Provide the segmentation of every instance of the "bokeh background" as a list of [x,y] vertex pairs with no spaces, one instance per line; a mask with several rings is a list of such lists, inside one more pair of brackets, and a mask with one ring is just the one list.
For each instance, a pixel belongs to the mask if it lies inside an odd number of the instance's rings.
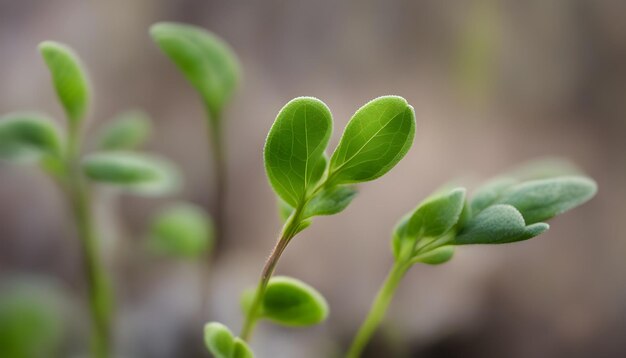
[[[62,114],[36,46],[44,39],[66,42],[78,51],[90,72],[95,94],[90,131],[125,109],[142,108],[152,116],[156,127],[148,148],[177,162],[185,176],[185,190],[174,196],[158,200],[116,196],[99,189],[97,212],[107,261],[115,278],[118,307],[116,329],[117,357],[208,357],[197,344],[201,331],[197,324],[199,270],[193,263],[157,258],[146,253],[142,244],[148,220],[163,204],[182,199],[210,207],[213,181],[201,105],[196,94],[151,40],[146,30],[157,20],[183,21],[205,27],[225,38],[238,53],[244,72],[243,84],[227,112],[228,180],[226,235],[216,246],[210,279],[211,295],[206,320],[219,320],[237,331],[241,324],[238,300],[241,290],[254,285],[280,226],[273,194],[265,178],[261,154],[266,134],[281,106],[294,97],[304,95],[320,97],[333,111],[335,126],[334,144],[354,110],[379,95],[396,94],[405,97],[416,109],[418,129],[413,149],[388,176],[360,186],[360,195],[343,214],[319,219],[289,246],[277,272],[297,277],[317,287],[329,301],[332,315],[326,324],[312,328],[288,330],[262,323],[252,344],[259,357],[333,357],[346,348],[391,263],[390,232],[398,218],[441,184],[457,178],[471,188],[484,179],[535,157],[566,156],[599,182],[600,191],[593,201],[553,221],[551,230],[538,239],[507,246],[461,247],[453,261],[438,267],[415,266],[402,283],[386,321],[366,354],[370,357],[626,357],[626,166],[623,159],[626,152],[626,3],[618,1],[553,0],[386,1],[279,1],[19,0],[0,0],[0,113],[32,108],[50,113],[62,123]],[[60,357],[85,356],[89,317],[85,308],[83,275],[77,243],[65,204],[56,187],[38,169],[0,164],[0,289],[23,283],[56,309],[63,326],[48,329],[61,339]]]

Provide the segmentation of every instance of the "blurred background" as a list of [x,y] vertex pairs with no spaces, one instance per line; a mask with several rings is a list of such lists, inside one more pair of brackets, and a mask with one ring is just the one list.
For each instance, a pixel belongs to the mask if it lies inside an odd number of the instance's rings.
[[[367,351],[367,357],[626,357],[626,188],[626,140],[626,2],[614,1],[553,0],[389,1],[263,1],[139,0],[77,1],[1,0],[0,5],[0,113],[29,108],[49,112],[62,124],[63,115],[36,47],[42,39],[66,42],[78,52],[91,73],[95,102],[90,121],[92,130],[126,108],[140,108],[150,113],[156,127],[148,148],[177,162],[185,176],[185,189],[175,196],[156,200],[114,195],[99,189],[97,200],[98,225],[103,232],[103,248],[117,288],[116,344],[118,357],[208,357],[196,344],[201,333],[197,320],[199,270],[194,263],[156,258],[144,252],[146,224],[160,206],[182,198],[210,208],[213,181],[202,109],[198,96],[148,36],[148,27],[159,20],[180,21],[203,26],[227,40],[240,57],[245,77],[227,112],[228,180],[226,234],[216,246],[209,279],[211,291],[206,320],[217,320],[238,331],[242,321],[237,298],[242,290],[255,284],[280,227],[273,194],[266,180],[261,155],[265,137],[279,109],[294,96],[315,96],[326,102],[334,114],[335,130],[331,148],[354,111],[373,97],[389,94],[403,95],[416,109],[417,131],[414,147],[392,172],[379,180],[361,185],[359,198],[341,215],[320,218],[287,249],[276,272],[297,277],[319,289],[329,301],[332,314],[325,325],[303,329],[286,329],[263,323],[251,343],[259,357],[334,357],[344,350],[363,318],[392,261],[389,237],[397,219],[440,185],[454,178],[471,188],[483,180],[530,159],[548,156],[567,157],[598,182],[600,191],[593,201],[553,221],[551,230],[537,239],[512,245],[462,247],[452,261],[439,267],[415,266],[404,279],[385,322]],[[0,164],[0,295],[7,296],[21,287],[24,299],[42,300],[50,307],[36,332],[59,344],[58,357],[86,356],[89,326],[82,266],[73,227],[59,191],[38,169]],[[123,251],[108,249],[115,240],[122,242]]]

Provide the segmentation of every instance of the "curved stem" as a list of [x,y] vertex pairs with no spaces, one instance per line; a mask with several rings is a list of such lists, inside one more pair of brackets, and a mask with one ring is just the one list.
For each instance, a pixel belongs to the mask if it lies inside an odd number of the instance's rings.
[[70,128],[66,163],[67,167],[65,191],[69,201],[81,244],[83,263],[86,274],[88,289],[90,311],[92,319],[92,357],[103,358],[110,356],[110,338],[111,320],[110,315],[112,308],[112,297],[106,273],[99,254],[97,234],[93,222],[93,217],[91,205],[91,199],[79,167],[79,138],[77,128]]
[[392,268],[383,284],[379,290],[377,295],[364,322],[362,324],[346,356],[348,358],[357,358],[359,357],[384,317],[388,307],[391,301],[399,283],[410,266],[409,264],[395,262]]
[[299,223],[300,209],[297,209],[286,222],[282,232],[265,264],[251,305],[246,314],[245,321],[239,337],[245,341],[249,340],[256,324],[263,297],[270,279],[274,271],[280,257],[291,239],[295,236]]

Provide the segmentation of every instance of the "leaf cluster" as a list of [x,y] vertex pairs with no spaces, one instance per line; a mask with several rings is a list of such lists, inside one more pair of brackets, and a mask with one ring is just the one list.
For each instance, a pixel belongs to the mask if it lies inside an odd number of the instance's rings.
[[471,198],[467,200],[465,188],[458,188],[441,190],[420,204],[417,208],[400,220],[394,231],[392,245],[394,256],[398,262],[436,264],[444,263],[452,258],[455,246],[471,244],[500,244],[521,241],[535,237],[549,229],[549,225],[545,221],[585,203],[595,195],[598,187],[593,180],[581,175],[565,175],[538,179],[522,180],[514,176],[505,176],[494,179],[479,187]]
[[373,100],[366,104],[355,113],[346,127],[337,147],[329,158],[325,153],[332,133],[333,122],[331,113],[327,106],[319,99],[308,97],[299,97],[289,102],[282,108],[269,132],[264,149],[264,159],[266,172],[270,183],[281,202],[282,216],[291,216],[304,223],[298,231],[309,225],[307,220],[315,216],[336,214],[345,209],[357,194],[354,184],[373,180],[385,174],[399,162],[411,146],[415,132],[415,118],[413,109],[403,98],[395,96],[385,96]]

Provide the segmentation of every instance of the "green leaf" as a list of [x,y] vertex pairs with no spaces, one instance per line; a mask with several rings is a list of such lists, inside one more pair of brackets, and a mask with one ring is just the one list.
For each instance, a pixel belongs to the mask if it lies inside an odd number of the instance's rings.
[[230,330],[223,324],[216,322],[210,322],[205,325],[204,330],[204,339],[207,349],[217,358],[253,358],[254,355],[246,343],[238,337],[234,337]]
[[456,188],[451,190],[439,191],[424,201],[412,212],[404,216],[394,230],[392,241],[392,246],[394,257],[398,260],[408,259],[415,254],[413,251],[418,241],[425,237],[437,238],[445,234],[455,227],[463,211],[465,203],[465,196],[466,190],[463,188]]
[[414,212],[409,221],[406,234],[410,236],[425,237],[437,237],[441,236],[453,228],[459,219],[464,206],[466,191],[464,188],[456,188],[447,192],[441,193],[434,197],[428,199],[417,207]]
[[330,111],[326,105],[318,99],[307,97],[300,97],[290,101],[282,108],[269,132],[264,150],[265,169],[270,183],[278,196],[293,208],[301,206],[309,192],[313,189],[323,175],[323,171],[319,170],[324,157],[323,153],[328,143],[332,130],[332,117]]
[[489,207],[476,216],[469,220],[459,233],[455,239],[455,243],[460,245],[465,244],[497,244],[514,242],[528,239],[538,235],[549,228],[548,224],[543,223],[527,226],[520,212],[514,206],[498,204]]
[[414,263],[419,262],[431,265],[438,265],[447,262],[452,259],[455,250],[454,246],[443,246],[419,255],[415,257],[412,261]]
[[15,161],[29,161],[42,159],[42,156],[57,157],[61,157],[61,141],[59,131],[53,121],[41,114],[29,112],[15,112],[0,117],[0,158]]
[[70,123],[75,126],[84,118],[88,109],[90,100],[90,93],[88,80],[80,60],[73,50],[63,44],[46,40],[39,45],[39,49],[43,58],[47,65],[51,74],[54,87],[58,97],[63,106]]
[[486,208],[495,203],[496,203],[509,188],[518,183],[518,180],[507,177],[499,177],[489,181],[477,189],[474,194],[471,201],[471,210],[474,215],[479,213]]
[[180,176],[171,163],[157,157],[144,154],[129,152],[115,151],[97,153],[86,156],[82,163],[85,174],[92,180],[117,187],[129,192],[146,195],[161,195],[170,193],[179,188]]
[[142,145],[148,137],[151,131],[151,124],[149,116],[142,111],[136,110],[130,110],[119,115],[103,127],[99,136],[98,143],[98,148],[102,150],[130,150],[135,149]]
[[176,257],[187,258],[196,258],[204,254],[212,248],[214,241],[214,233],[213,222],[207,213],[201,208],[195,205],[187,203],[178,203],[166,208],[157,215],[153,220],[150,229],[150,240],[149,247],[158,253],[171,255]]
[[529,181],[512,187],[498,202],[504,204],[508,204],[513,206],[519,210],[527,223],[531,224],[547,220],[559,214],[563,213],[580,205],[591,199],[597,191],[597,184],[592,180],[585,177],[559,177],[553,178]]
[[344,210],[352,201],[358,192],[355,187],[345,186],[337,186],[328,189],[324,189],[313,197],[307,204],[303,213],[303,218],[305,218],[322,215],[331,215],[336,214]]
[[403,98],[395,96],[387,96],[374,99],[359,109],[354,115],[346,127],[338,146],[331,157],[329,171],[329,182],[335,184],[364,182],[375,179],[383,175],[393,168],[404,156],[411,146],[415,133],[415,115],[413,109]]
[[293,278],[282,276],[275,276],[270,280],[263,298],[261,312],[261,316],[283,326],[308,326],[318,324],[325,320],[328,315],[328,304],[321,294],[312,287],[301,281]]
[[163,22],[152,25],[150,32],[153,39],[164,53],[172,60],[185,77],[200,94],[211,115],[211,119],[215,121],[220,117],[224,107],[233,95],[240,77],[240,68],[238,59],[229,45],[214,34],[202,28],[186,24]]

